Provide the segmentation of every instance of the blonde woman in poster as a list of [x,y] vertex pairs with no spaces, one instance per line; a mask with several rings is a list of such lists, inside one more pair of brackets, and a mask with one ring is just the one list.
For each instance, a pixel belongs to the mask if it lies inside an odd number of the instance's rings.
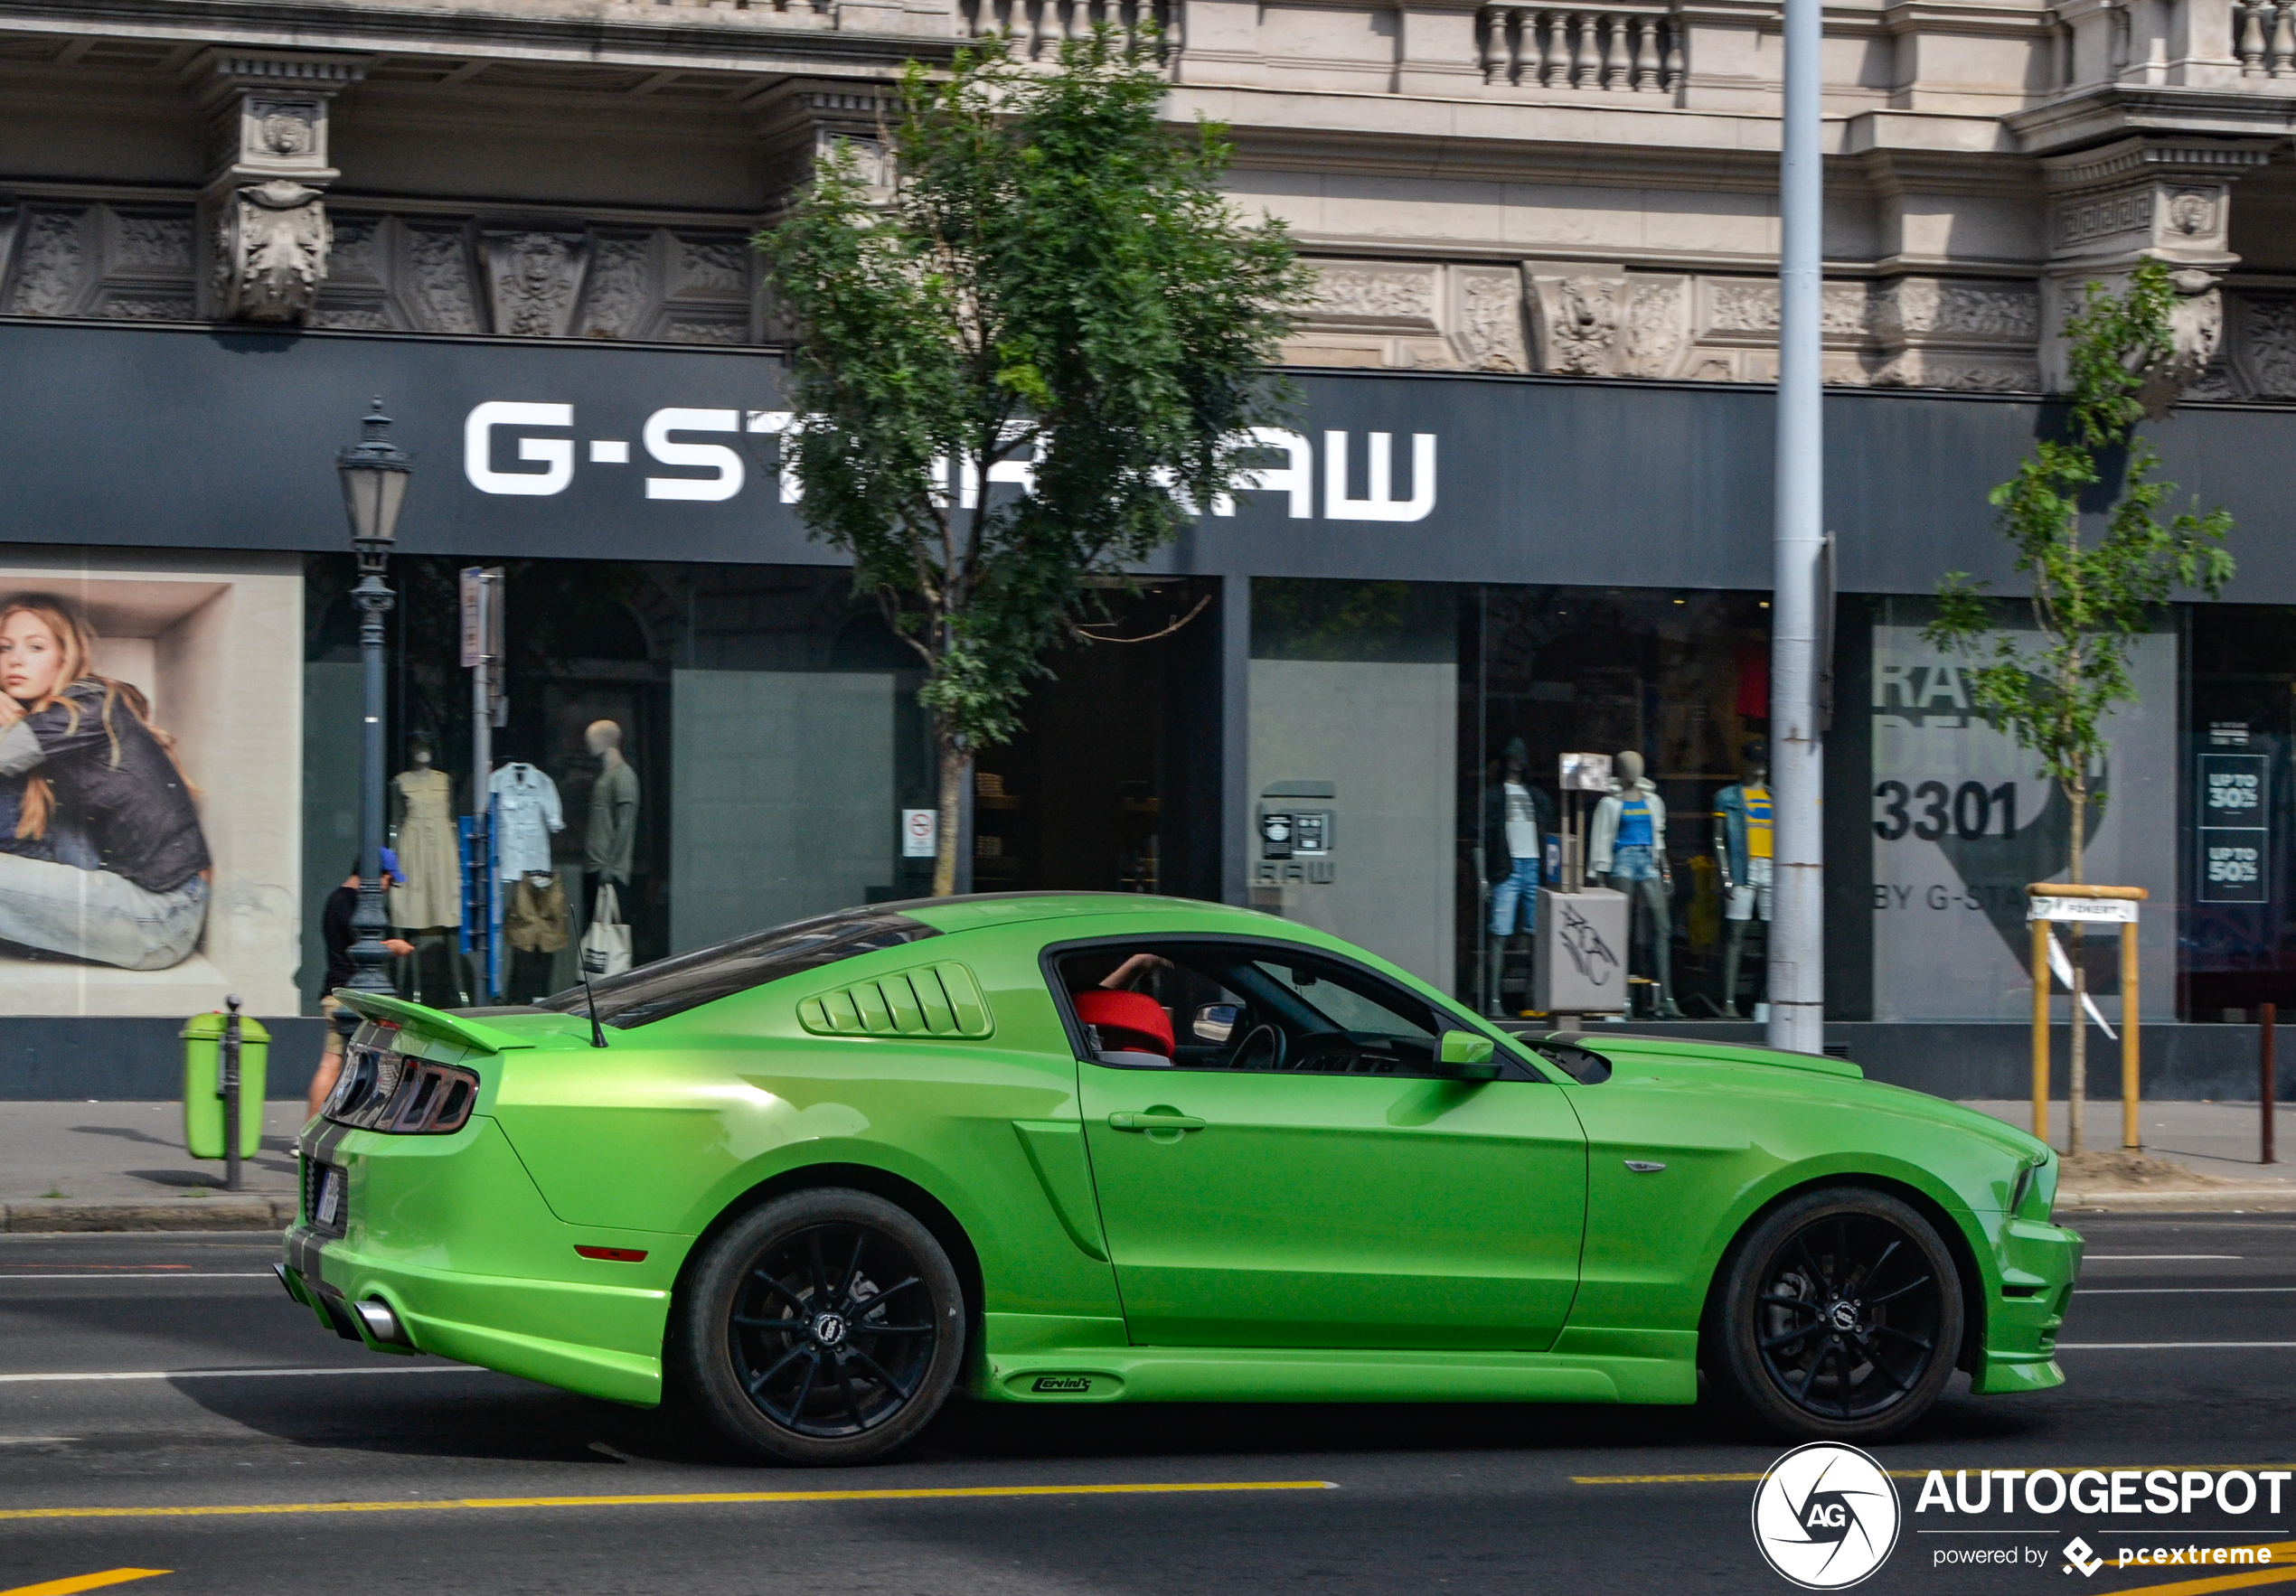
[[199,944],[209,897],[211,862],[190,786],[174,756],[171,737],[152,724],[147,702],[137,688],[93,672],[97,637],[86,620],[61,600],[39,594],[0,598],[0,821],[13,821],[0,842],[0,944],[141,972],[173,968]]

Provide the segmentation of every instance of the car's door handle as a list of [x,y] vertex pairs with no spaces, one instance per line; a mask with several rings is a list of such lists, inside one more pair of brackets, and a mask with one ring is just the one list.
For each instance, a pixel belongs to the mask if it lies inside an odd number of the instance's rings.
[[1116,1113],[1109,1115],[1108,1123],[1113,1130],[1140,1132],[1157,1131],[1196,1131],[1204,1129],[1206,1122],[1197,1117],[1168,1112],[1150,1111],[1134,1113]]

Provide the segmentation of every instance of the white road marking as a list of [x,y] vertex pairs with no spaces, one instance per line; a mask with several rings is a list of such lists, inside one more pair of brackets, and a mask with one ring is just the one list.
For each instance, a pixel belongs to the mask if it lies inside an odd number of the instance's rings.
[[2296,1341],[2212,1341],[2207,1342],[2124,1343],[2057,1343],[2055,1351],[2237,1348],[2296,1348]]
[[2241,1261],[2243,1255],[2225,1254],[2093,1254],[2084,1255],[2084,1263],[2149,1261]]
[[207,1280],[226,1279],[276,1280],[269,1271],[256,1272],[124,1272],[101,1274],[83,1273],[10,1273],[0,1271],[0,1283],[14,1281],[75,1281],[84,1282],[114,1281],[127,1280]]
[[0,1374],[0,1383],[49,1383],[300,1376],[400,1375],[487,1372],[471,1365],[439,1364],[406,1366],[353,1366],[324,1368],[262,1367],[256,1368],[157,1371],[69,1373]]
[[2131,1294],[2252,1294],[2296,1292],[2296,1286],[2228,1288],[2113,1288],[2089,1290],[2076,1289],[2076,1295],[2084,1298],[2099,1295]]

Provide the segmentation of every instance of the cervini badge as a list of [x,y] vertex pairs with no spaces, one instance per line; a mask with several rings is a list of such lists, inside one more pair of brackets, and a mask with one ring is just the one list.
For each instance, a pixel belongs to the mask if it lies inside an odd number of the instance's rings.
[[1753,1535],[1764,1557],[1779,1575],[1807,1590],[1831,1591],[1856,1585],[1879,1568],[1892,1551],[1899,1532],[1901,1509],[1895,1486],[1878,1464],[1862,1450],[1818,1441],[1791,1450],[1774,1462],[1757,1487],[1753,1506]]

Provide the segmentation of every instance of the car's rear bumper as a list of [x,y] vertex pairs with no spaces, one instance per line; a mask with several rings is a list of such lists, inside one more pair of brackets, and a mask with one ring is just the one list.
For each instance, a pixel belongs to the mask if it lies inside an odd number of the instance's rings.
[[2063,1384],[2065,1376],[2053,1357],[2057,1336],[2077,1277],[2084,1243],[2076,1233],[2045,1221],[2012,1217],[2004,1222],[2000,1237],[2000,1281],[1986,1308],[1984,1341],[1971,1373],[1973,1394],[1986,1394],[2044,1389]]
[[[306,1181],[303,1212],[285,1237],[283,1277],[289,1291],[331,1328],[383,1352],[435,1354],[617,1402],[652,1406],[662,1397],[661,1356],[672,1283],[690,1238],[566,1225],[551,1214],[494,1121],[476,1118],[453,1136],[404,1138],[320,1124],[306,1131],[300,1148],[306,1159],[344,1170],[346,1210],[336,1226],[314,1224],[315,1183]],[[408,1345],[381,1341],[354,1309],[366,1300],[387,1305]],[[640,1253],[637,1262],[584,1258],[577,1245]]]

